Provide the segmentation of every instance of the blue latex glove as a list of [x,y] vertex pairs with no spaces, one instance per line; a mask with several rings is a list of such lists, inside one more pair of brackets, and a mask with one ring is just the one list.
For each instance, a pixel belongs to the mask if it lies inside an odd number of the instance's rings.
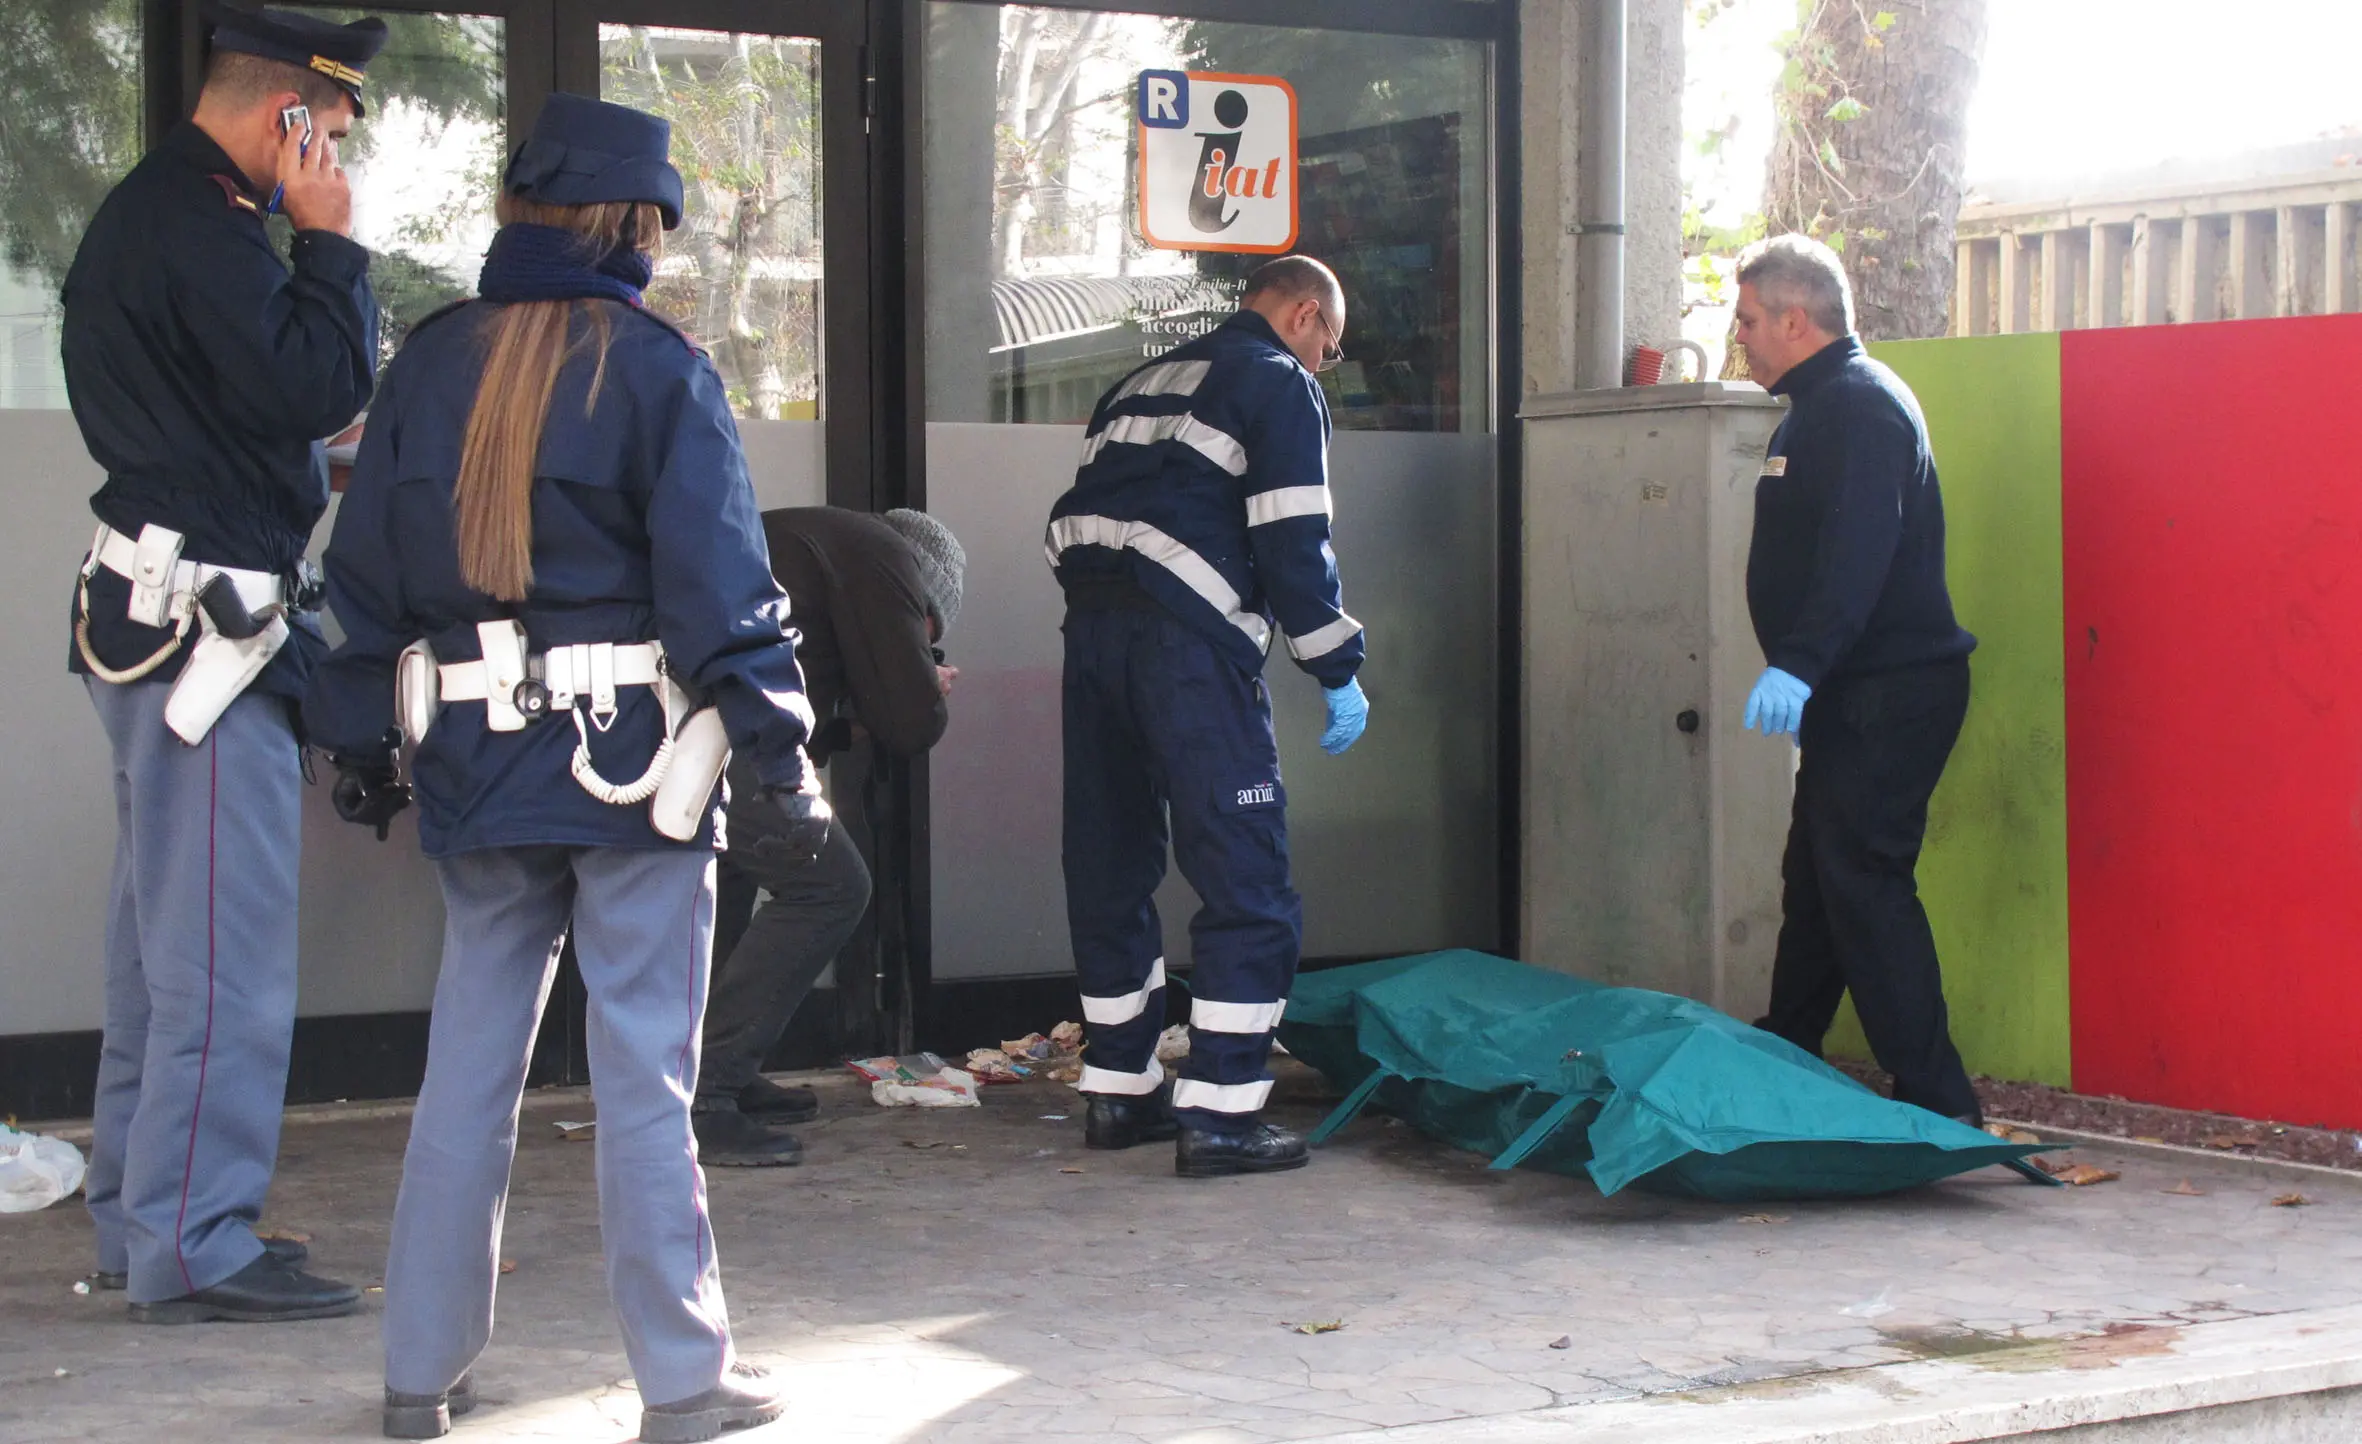
[[1321,748],[1331,756],[1343,754],[1360,738],[1366,728],[1368,717],[1368,701],[1357,680],[1350,680],[1343,687],[1324,690],[1328,711],[1328,726],[1320,740]]
[[1745,710],[1743,727],[1760,730],[1766,736],[1796,733],[1800,727],[1805,704],[1812,694],[1812,688],[1800,679],[1776,667],[1769,667],[1764,671],[1752,691]]

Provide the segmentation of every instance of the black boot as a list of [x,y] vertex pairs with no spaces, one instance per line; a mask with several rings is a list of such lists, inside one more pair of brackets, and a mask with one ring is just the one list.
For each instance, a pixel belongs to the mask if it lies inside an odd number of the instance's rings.
[[1176,1149],[1176,1173],[1185,1177],[1212,1177],[1293,1170],[1307,1165],[1309,1152],[1303,1137],[1275,1125],[1258,1123],[1241,1133],[1218,1132],[1188,1127],[1180,1128]]
[[772,1124],[794,1124],[808,1121],[817,1115],[819,1107],[815,1090],[807,1086],[784,1086],[758,1076],[737,1093],[736,1100],[741,1112]]
[[717,1438],[726,1430],[753,1427],[779,1419],[785,1407],[778,1388],[758,1366],[737,1362],[715,1387],[684,1401],[644,1407],[638,1438],[645,1444],[692,1444]]
[[1089,1094],[1086,1117],[1086,1147],[1095,1150],[1122,1150],[1141,1143],[1171,1140],[1179,1131],[1179,1125],[1172,1114],[1169,1083],[1147,1095]]
[[[260,1239],[267,1255],[290,1267],[299,1267],[309,1260],[308,1246],[296,1240],[272,1237]],[[89,1275],[89,1281],[97,1291],[122,1291],[127,1287],[128,1273],[101,1271]]]
[[719,1167],[769,1167],[792,1166],[801,1162],[802,1147],[792,1134],[772,1128],[733,1108],[695,1109],[691,1117],[701,1163]]
[[197,1323],[209,1321],[270,1322],[337,1317],[353,1313],[361,1302],[358,1290],[340,1282],[312,1276],[286,1264],[266,1253],[223,1281],[182,1297],[153,1303],[130,1303],[127,1312],[132,1322],[165,1325]]
[[383,1432],[386,1437],[400,1439],[434,1439],[449,1434],[452,1419],[466,1414],[476,1406],[471,1373],[462,1376],[447,1392],[440,1394],[406,1394],[387,1389],[384,1395]]

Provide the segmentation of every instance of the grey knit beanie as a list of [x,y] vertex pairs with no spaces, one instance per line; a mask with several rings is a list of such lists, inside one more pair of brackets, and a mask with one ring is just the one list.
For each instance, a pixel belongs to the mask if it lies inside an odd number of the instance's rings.
[[930,607],[944,633],[948,634],[961,608],[966,564],[965,551],[953,533],[938,520],[921,511],[898,507],[883,514],[882,519],[908,541],[916,554]]

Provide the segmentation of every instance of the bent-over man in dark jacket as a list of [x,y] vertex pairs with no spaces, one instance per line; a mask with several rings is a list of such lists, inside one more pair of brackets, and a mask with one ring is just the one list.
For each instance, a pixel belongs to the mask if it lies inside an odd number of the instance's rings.
[[1741,259],[1737,333],[1755,377],[1792,406],[1771,441],[1758,487],[1746,590],[1767,667],[1748,702],[1746,725],[1798,736],[1801,755],[1784,870],[1784,913],[1765,1028],[1818,1055],[1841,999],[1850,991],[1877,1061],[1894,1076],[1897,1099],[1974,1122],[1981,1111],[1949,1031],[1937,953],[1914,880],[1931,798],[1966,719],[1974,638],[1957,624],[1946,585],[1943,505],[1923,417],[1908,387],[1854,337],[1852,296],[1839,257],[1820,243],[1791,234],[1760,243]]
[[[788,595],[808,697],[818,720],[810,756],[819,764],[863,733],[891,756],[916,756],[936,745],[948,725],[947,699],[957,670],[942,666],[936,644],[960,610],[965,554],[947,527],[921,511],[895,510],[881,516],[828,507],[772,509],[763,518],[774,574]],[[868,905],[872,879],[846,828],[835,827],[818,859],[801,861],[781,844],[778,821],[734,763],[727,843],[720,867],[713,969],[693,1123],[704,1163],[722,1166],[777,1166],[800,1161],[799,1141],[778,1125],[806,1120],[818,1110],[811,1089],[782,1087],[760,1076],[760,1066],[819,977],[849,940]],[[758,889],[770,899],[755,909]]]

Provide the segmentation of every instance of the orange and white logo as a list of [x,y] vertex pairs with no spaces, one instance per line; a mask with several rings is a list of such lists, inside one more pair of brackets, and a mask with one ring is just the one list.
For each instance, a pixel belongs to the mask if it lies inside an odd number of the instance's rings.
[[1297,101],[1292,86],[1279,77],[1148,70],[1139,76],[1136,99],[1139,141],[1139,230],[1148,245],[1174,250],[1279,253],[1292,249],[1298,230]]

